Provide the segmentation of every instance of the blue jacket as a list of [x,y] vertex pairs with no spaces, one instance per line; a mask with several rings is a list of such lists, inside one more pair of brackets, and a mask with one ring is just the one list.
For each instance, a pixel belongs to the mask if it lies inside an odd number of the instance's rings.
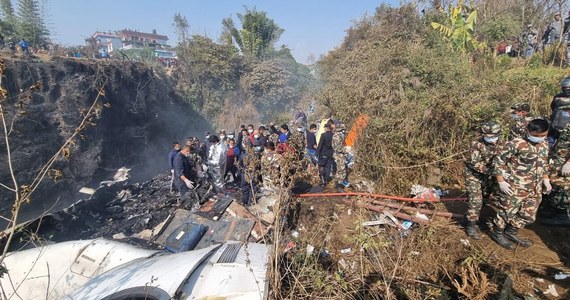
[[176,150],[172,149],[169,153],[168,157],[169,161],[170,168],[171,170],[174,169],[174,159],[177,154],[178,154],[179,150]]

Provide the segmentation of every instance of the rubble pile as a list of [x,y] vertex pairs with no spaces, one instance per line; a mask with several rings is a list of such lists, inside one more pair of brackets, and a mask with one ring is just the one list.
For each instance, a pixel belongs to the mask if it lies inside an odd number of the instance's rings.
[[[32,222],[26,226],[28,232],[48,241],[57,242],[79,239],[88,239],[100,237],[116,238],[132,236],[145,230],[151,230],[167,219],[177,209],[190,209],[187,203],[181,203],[178,194],[170,191],[171,174],[161,173],[150,180],[138,183],[129,183],[124,177],[117,181],[104,181],[99,188],[92,192],[91,198],[80,200],[67,208],[42,217]],[[209,183],[205,180],[199,182],[192,196],[198,199],[202,203],[206,202],[212,195]],[[22,245],[16,245],[16,250]]]

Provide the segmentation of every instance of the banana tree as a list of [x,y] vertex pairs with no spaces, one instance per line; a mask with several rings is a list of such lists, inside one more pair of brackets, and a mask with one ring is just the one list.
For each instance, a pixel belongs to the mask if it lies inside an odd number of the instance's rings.
[[453,49],[463,51],[470,52],[484,47],[485,46],[477,41],[474,36],[474,29],[477,18],[477,10],[473,9],[466,5],[465,5],[463,0],[460,0],[455,7],[450,4],[446,22],[448,24],[443,24],[435,22],[431,23],[432,28],[439,31],[443,36],[451,45]]

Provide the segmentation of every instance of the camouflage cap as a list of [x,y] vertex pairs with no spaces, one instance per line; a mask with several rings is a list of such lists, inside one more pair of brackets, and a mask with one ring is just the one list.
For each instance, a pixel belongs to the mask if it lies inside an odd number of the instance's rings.
[[482,134],[499,134],[501,131],[501,125],[498,123],[493,121],[489,121],[482,124],[480,129]]
[[530,112],[530,105],[527,103],[517,103],[513,105],[512,104],[511,109],[515,111],[519,111]]

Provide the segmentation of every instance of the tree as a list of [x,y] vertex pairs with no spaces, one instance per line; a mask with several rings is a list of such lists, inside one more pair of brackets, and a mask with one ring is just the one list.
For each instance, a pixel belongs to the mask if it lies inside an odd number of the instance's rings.
[[182,44],[186,45],[189,35],[189,23],[186,17],[178,13],[177,12],[174,16],[174,21],[173,25],[175,28],[177,35],[178,35],[179,43]]
[[49,31],[46,26],[40,10],[40,6],[37,0],[19,0],[18,5],[18,12],[17,16],[18,20],[17,25],[17,32],[19,37],[27,40],[34,46],[40,45],[46,41],[49,35]]
[[447,20],[447,24],[442,24],[432,21],[431,26],[442,34],[446,40],[450,42],[453,49],[457,50],[466,51],[468,52],[481,47],[481,46],[475,38],[474,35],[474,29],[477,18],[477,10],[471,8],[465,5],[463,0],[459,0],[457,6],[453,7],[450,4]]
[[3,17],[0,21],[0,33],[5,37],[10,37],[14,36],[15,32],[16,19],[14,15],[14,10],[12,5],[11,0],[0,0],[0,9],[2,13]]
[[2,12],[4,19],[13,18],[14,18],[14,11],[11,0],[0,0],[0,8]]
[[273,49],[275,43],[280,37],[284,30],[277,25],[273,20],[268,18],[265,12],[255,10],[251,10],[246,7],[244,14],[237,14],[242,26],[241,31],[236,28],[232,19],[228,18],[223,19],[222,24],[224,28],[222,35],[222,40],[228,41],[230,35],[238,46],[243,55],[258,59],[265,58]]
[[219,114],[224,104],[225,97],[238,86],[241,67],[239,55],[238,57],[235,47],[226,45],[221,45],[216,43],[206,36],[195,35],[188,40],[188,44],[184,51],[179,52],[178,56],[181,62],[182,67],[181,72],[184,79],[185,91],[192,105],[208,117],[213,117]]

